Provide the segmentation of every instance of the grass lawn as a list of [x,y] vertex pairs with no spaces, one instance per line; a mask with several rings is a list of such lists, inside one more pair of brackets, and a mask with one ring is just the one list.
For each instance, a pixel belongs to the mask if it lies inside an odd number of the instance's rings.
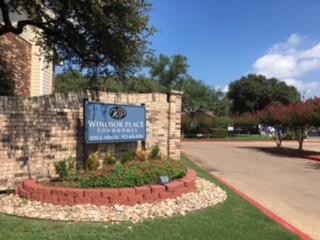
[[[214,207],[187,214],[186,216],[178,216],[167,219],[159,219],[151,221],[146,221],[140,224],[131,224],[127,223],[119,225],[115,225],[96,223],[68,223],[38,220],[32,220],[8,216],[0,214],[0,239],[8,240],[15,239],[39,239],[43,240],[48,239],[57,239],[61,240],[70,239],[85,240],[96,239],[106,239],[121,240],[144,239],[148,240],[167,239],[173,240],[178,239],[184,240],[219,239],[224,240],[257,239],[262,240],[266,239],[275,240],[298,239],[298,237],[288,232],[279,225],[268,218],[255,208],[234,193],[223,187],[228,193],[228,198],[225,203],[218,205]],[[198,172],[198,175],[209,180],[218,183],[215,179],[195,165],[187,159],[183,157],[183,161]]]
[[273,138],[271,137],[258,135],[240,134],[241,135],[229,136],[225,138],[186,138],[182,140],[186,141],[224,141],[273,141]]

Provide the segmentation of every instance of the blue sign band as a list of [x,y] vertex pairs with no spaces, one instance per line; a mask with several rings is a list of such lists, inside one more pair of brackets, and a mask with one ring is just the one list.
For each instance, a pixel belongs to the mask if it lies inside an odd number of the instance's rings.
[[84,112],[85,110],[85,139],[86,143],[91,144],[98,143],[119,142],[144,141],[146,138],[146,111],[145,106],[137,106],[123,105],[109,104],[94,102],[86,102]]

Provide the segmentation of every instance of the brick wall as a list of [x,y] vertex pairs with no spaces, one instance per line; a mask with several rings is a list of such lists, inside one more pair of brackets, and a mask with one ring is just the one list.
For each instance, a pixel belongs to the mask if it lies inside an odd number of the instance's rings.
[[[79,159],[83,159],[83,111],[82,106],[84,98],[107,103],[128,104],[139,105],[145,103],[147,111],[147,146],[158,145],[164,155],[176,159],[180,158],[181,93],[173,92],[168,95],[155,93],[149,94],[122,94],[101,92],[97,93],[88,92],[82,93],[59,94],[29,98],[17,97],[0,97],[0,190],[14,188],[18,182],[29,177],[38,178],[45,178],[55,175],[54,162],[69,156],[73,156]],[[98,149],[102,149],[112,151],[118,156],[128,149],[137,147],[137,143],[117,143],[89,146],[89,153]]]
[[32,45],[20,37],[10,33],[0,37],[0,71],[4,72],[7,77],[13,81],[13,94],[16,96],[30,96],[30,91],[31,69]]

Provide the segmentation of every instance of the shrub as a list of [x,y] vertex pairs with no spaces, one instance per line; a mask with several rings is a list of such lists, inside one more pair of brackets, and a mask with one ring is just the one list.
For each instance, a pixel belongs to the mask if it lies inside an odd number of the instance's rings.
[[186,175],[187,169],[181,161],[167,160],[165,161],[161,160],[156,161],[152,161],[140,162],[131,161],[124,165],[116,165],[114,169],[105,176],[94,176],[96,175],[83,176],[80,180],[80,186],[84,188],[109,187],[117,188],[124,187],[128,187],[139,186],[158,183],[160,176],[168,176],[170,180],[178,179]]
[[103,162],[103,163],[111,165],[115,164],[117,161],[117,160],[113,154],[109,152],[108,152],[104,155]]
[[211,130],[211,137],[214,138],[224,138],[228,137],[228,134],[227,129],[221,128],[214,128],[212,129]]
[[155,145],[157,146],[152,147],[152,148],[149,155],[149,159],[154,160],[162,159],[161,158],[161,154],[159,146]]
[[213,121],[214,128],[220,128],[227,129],[228,127],[228,126],[232,125],[232,120],[228,117],[215,117],[214,116]]
[[73,178],[77,173],[76,163],[77,163],[76,159],[72,157],[70,157],[65,159],[64,159],[55,163],[55,170],[61,180],[66,180],[69,178]]
[[57,174],[58,174],[60,179],[62,179],[62,180],[67,178],[68,174],[68,169],[67,164],[65,160],[62,160],[55,163],[55,170]]
[[124,153],[121,159],[121,163],[123,163],[123,164],[127,162],[135,160],[136,154],[134,150],[128,150],[128,151]]
[[137,160],[143,161],[147,161],[149,157],[149,155],[148,151],[142,149],[137,151],[136,152],[136,156]]
[[103,160],[104,156],[99,152],[95,152],[91,154],[90,154],[86,162],[86,169],[90,171],[94,171],[97,170],[102,167]]
[[297,140],[298,138],[297,134],[293,131],[288,131],[284,136],[283,140]]

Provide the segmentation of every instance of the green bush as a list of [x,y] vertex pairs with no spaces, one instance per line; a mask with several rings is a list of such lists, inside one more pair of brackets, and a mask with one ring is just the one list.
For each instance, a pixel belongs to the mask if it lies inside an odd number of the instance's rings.
[[[232,120],[230,118],[226,117],[212,116],[206,113],[202,112],[198,112],[193,115],[185,115],[187,114],[182,115],[182,131],[185,137],[202,137],[207,138],[211,136],[215,138],[222,137],[226,137],[225,132],[227,135],[227,127],[231,125],[232,125]],[[214,136],[218,134],[220,136]],[[215,129],[220,129],[216,131],[215,130]],[[217,131],[220,132],[216,134]]]
[[230,118],[226,117],[215,117],[214,116],[213,121],[214,128],[220,128],[227,129],[228,127],[228,126],[232,125],[232,120]]
[[64,159],[55,163],[55,170],[61,180],[66,180],[73,177],[78,174],[76,173],[78,172],[76,166],[77,161],[75,158],[71,157]]
[[210,134],[212,138],[224,138],[228,137],[228,134],[227,129],[221,128],[215,128],[211,129],[211,134]]
[[154,160],[162,159],[161,158],[161,154],[159,146],[155,145],[157,146],[152,147],[152,148],[149,155],[149,159]]
[[298,137],[297,133],[293,131],[290,131],[286,133],[283,139],[284,140],[297,140],[298,138]]
[[57,174],[58,174],[60,179],[62,179],[62,180],[67,178],[68,176],[68,169],[67,164],[65,160],[62,160],[55,163],[55,170]]
[[136,156],[136,154],[134,150],[128,150],[128,151],[124,153],[121,159],[121,162],[122,164],[135,160]]
[[114,169],[110,172],[104,176],[98,176],[94,175],[84,176],[80,179],[80,187],[86,188],[109,187],[115,188],[139,186],[158,183],[160,176],[168,176],[170,180],[178,179],[186,175],[187,169],[181,161],[167,160],[166,161],[160,160],[156,160],[154,161],[140,162],[136,162],[132,161],[124,165],[116,165]]

